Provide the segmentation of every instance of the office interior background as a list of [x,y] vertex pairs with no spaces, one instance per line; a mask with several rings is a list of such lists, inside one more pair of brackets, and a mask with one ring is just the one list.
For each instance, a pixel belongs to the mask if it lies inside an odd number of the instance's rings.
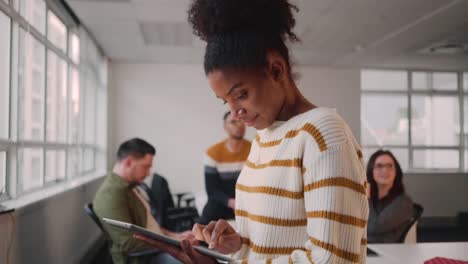
[[[207,200],[204,188],[203,155],[208,146],[223,139],[222,115],[227,109],[210,89],[202,67],[204,43],[194,36],[186,17],[189,0],[0,0],[0,203],[5,211],[11,207],[16,210],[0,215],[0,262],[15,263],[77,263],[87,254],[99,238],[100,232],[82,211],[83,204],[91,201],[105,174],[112,167],[117,147],[122,141],[136,136],[146,139],[157,148],[153,170],[165,176],[173,192],[193,191],[199,209]],[[400,0],[386,1],[364,0],[295,0],[298,8],[296,32],[302,41],[290,46],[299,88],[308,99],[318,105],[333,108],[345,119],[362,146],[365,158],[379,148],[391,149],[402,164],[407,191],[414,201],[424,206],[424,214],[419,227],[423,231],[425,219],[427,229],[455,225],[455,219],[468,211],[468,0]],[[252,139],[256,132],[250,128],[246,137]]]

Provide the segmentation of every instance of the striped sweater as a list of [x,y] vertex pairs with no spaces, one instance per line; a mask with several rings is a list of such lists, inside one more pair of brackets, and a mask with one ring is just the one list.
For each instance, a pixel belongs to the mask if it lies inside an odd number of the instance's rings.
[[366,188],[365,171],[360,147],[345,122],[333,110],[325,108],[316,108],[292,118],[285,122],[276,122],[268,128],[258,131],[250,153],[236,185],[236,219],[238,231],[242,238],[242,245],[239,251],[234,254],[233,258],[240,259],[239,263],[366,263],[366,229],[368,213],[368,204],[365,192]]
[[235,197],[235,185],[240,173],[249,154],[251,146],[250,142],[246,140],[242,140],[242,145],[239,151],[235,153],[229,151],[226,146],[226,140],[224,140],[210,147],[207,151],[204,159],[205,181],[206,188],[209,199],[226,206],[228,205],[228,200]]

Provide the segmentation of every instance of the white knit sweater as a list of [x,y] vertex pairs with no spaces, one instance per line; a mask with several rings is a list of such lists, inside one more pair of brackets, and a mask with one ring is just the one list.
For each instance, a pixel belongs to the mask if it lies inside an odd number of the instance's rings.
[[256,139],[252,144],[251,152],[238,180],[236,188],[236,219],[238,230],[243,242],[241,248],[233,257],[239,259],[239,263],[366,263],[366,229],[368,213],[368,202],[365,194],[366,180],[361,150],[347,125],[335,111],[327,108],[316,108],[294,117],[285,122],[276,122],[269,128],[258,131]]

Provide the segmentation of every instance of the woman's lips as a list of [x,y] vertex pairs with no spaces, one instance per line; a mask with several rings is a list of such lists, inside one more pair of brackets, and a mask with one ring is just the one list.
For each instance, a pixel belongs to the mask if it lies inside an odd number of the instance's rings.
[[258,117],[258,113],[256,116],[251,119],[245,120],[244,121],[244,122],[246,126],[251,126],[249,127],[253,126],[253,125],[257,119]]

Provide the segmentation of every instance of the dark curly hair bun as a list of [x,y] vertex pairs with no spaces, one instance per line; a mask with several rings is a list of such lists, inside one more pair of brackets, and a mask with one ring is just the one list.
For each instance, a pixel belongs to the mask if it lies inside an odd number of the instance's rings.
[[260,68],[266,65],[266,55],[268,51],[276,51],[283,56],[289,66],[289,53],[284,41],[300,41],[293,31],[295,24],[293,12],[297,12],[298,8],[287,0],[193,0],[188,12],[188,21],[192,25],[194,34],[207,42],[204,65],[206,74],[216,69],[222,69],[226,67],[247,67]]
[[287,0],[194,0],[188,12],[188,20],[192,26],[195,34],[207,42],[212,36],[221,35],[228,33],[246,31],[255,31],[261,33],[279,35],[285,40],[297,41],[298,39],[292,30],[295,25],[295,20],[293,15],[293,11],[298,11],[298,8]]

